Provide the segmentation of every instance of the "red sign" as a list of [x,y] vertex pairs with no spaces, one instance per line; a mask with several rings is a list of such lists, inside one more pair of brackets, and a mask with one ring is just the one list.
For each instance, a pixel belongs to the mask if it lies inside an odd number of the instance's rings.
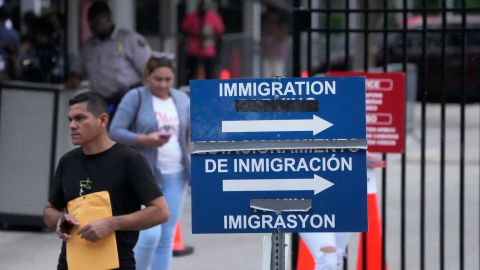
[[405,78],[404,73],[376,73],[354,72],[327,72],[328,76],[366,76],[366,130],[368,145],[368,151],[372,152],[391,153],[402,153],[404,149],[405,123]]

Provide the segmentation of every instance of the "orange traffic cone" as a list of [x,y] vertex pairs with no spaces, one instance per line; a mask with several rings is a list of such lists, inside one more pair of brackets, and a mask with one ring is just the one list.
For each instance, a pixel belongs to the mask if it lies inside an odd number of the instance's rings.
[[313,257],[310,252],[308,248],[301,238],[299,242],[300,242],[298,250],[297,266],[297,270],[313,270],[315,265]]
[[[357,270],[379,270],[382,269],[382,226],[379,212],[374,173],[372,169],[367,170],[368,185],[368,232],[360,234],[359,244],[359,248],[357,264]],[[363,253],[363,247],[364,235],[366,235],[366,257]],[[363,259],[366,258],[366,268],[363,269]],[[385,265],[385,269],[388,269],[388,265]]]
[[181,232],[181,226],[179,222],[177,222],[175,230],[174,240],[173,247],[173,256],[182,256],[191,254],[194,250],[194,248],[190,246],[185,246],[182,239]]

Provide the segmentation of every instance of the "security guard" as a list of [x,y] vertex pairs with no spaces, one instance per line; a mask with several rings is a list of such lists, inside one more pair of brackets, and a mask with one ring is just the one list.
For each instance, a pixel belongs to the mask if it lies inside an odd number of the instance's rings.
[[92,91],[102,94],[107,100],[109,104],[111,114],[113,114],[117,105],[126,91],[141,84],[143,72],[145,65],[151,54],[151,50],[145,39],[137,33],[117,28],[112,21],[111,12],[107,4],[101,1],[97,1],[92,4],[88,11],[88,21],[90,29],[93,35],[82,47],[79,57],[72,67],[66,83],[67,88],[73,89],[78,88],[82,76],[86,76],[90,82],[90,87]]

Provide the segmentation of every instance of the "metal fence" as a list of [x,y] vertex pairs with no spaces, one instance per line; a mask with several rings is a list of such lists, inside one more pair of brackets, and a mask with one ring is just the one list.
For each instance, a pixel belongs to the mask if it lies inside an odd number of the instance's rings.
[[[413,104],[408,110],[415,122],[407,131],[405,152],[401,154],[380,154],[389,165],[378,173],[380,184],[380,202],[383,232],[381,261],[384,269],[480,269],[479,183],[480,97],[480,4],[473,1],[452,1],[440,0],[436,7],[429,6],[430,1],[380,1],[361,0],[357,1],[306,1],[294,0],[292,47],[294,76],[299,76],[303,70],[313,75],[331,70],[349,70],[370,71],[374,68],[387,72],[394,63],[416,83],[409,85],[407,91],[414,89]],[[346,268],[354,269],[357,259],[355,254],[350,250]],[[370,269],[368,260],[373,258],[364,258],[358,269]],[[412,73],[407,71],[408,65],[413,65],[416,71]],[[312,57],[321,54],[321,61]],[[301,50],[306,44],[307,50]]]

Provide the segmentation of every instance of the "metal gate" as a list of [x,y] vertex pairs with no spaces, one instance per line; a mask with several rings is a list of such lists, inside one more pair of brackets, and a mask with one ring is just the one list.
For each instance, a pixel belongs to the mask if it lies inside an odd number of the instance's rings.
[[[312,77],[330,70],[386,71],[393,70],[406,72],[407,76],[407,113],[406,145],[404,154],[381,154],[388,167],[378,172],[378,179],[383,232],[382,244],[383,250],[380,258],[364,258],[358,269],[370,269],[368,260],[379,259],[384,269],[480,269],[480,221],[480,173],[480,107],[480,1],[437,1],[377,0],[307,1],[293,0],[293,75],[298,76],[306,71]],[[357,268],[357,246],[350,244],[348,261],[343,268],[350,269]]]

